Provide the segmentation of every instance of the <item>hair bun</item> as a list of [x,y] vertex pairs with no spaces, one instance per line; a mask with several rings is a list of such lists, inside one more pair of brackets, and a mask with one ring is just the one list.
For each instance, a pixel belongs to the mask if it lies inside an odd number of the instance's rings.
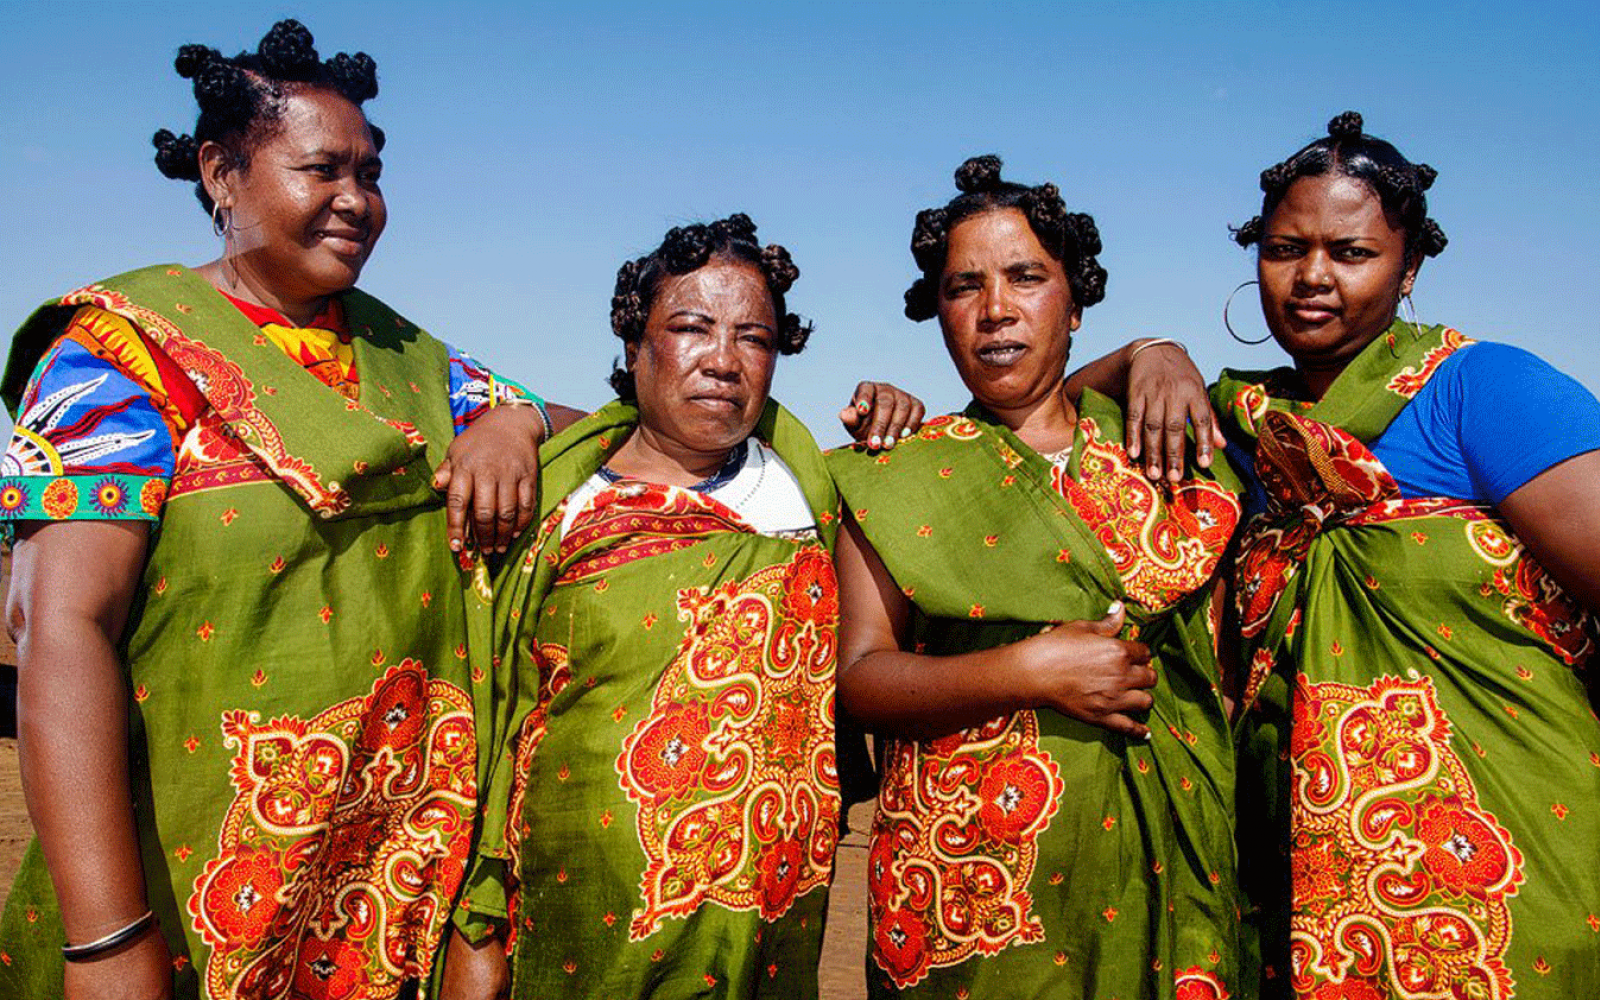
[[800,271],[786,248],[777,244],[770,244],[761,250],[761,268],[771,288],[778,295],[786,294],[800,275]]
[[174,69],[183,79],[193,79],[210,63],[221,60],[221,54],[213,47],[197,44],[188,44],[181,46],[174,60]]
[[1327,128],[1329,136],[1336,139],[1353,138],[1358,138],[1363,134],[1364,124],[1363,117],[1356,111],[1346,111],[1336,116],[1328,122]]
[[325,63],[328,72],[343,95],[353,103],[358,105],[377,96],[378,88],[375,62],[366,52],[359,52],[353,55],[340,52]]
[[191,135],[178,136],[166,129],[160,129],[152,136],[152,145],[156,148],[155,162],[162,174],[170,179],[196,181],[201,179],[198,161],[198,145]]
[[268,73],[280,79],[299,80],[312,78],[320,64],[311,32],[300,22],[292,18],[276,22],[257,47],[257,56]]
[[956,186],[962,193],[978,193],[995,189],[1001,184],[1002,159],[993,153],[969,158],[954,172]]
[[1417,163],[1415,169],[1418,183],[1421,190],[1426,191],[1430,189],[1437,178],[1438,171],[1426,163]]

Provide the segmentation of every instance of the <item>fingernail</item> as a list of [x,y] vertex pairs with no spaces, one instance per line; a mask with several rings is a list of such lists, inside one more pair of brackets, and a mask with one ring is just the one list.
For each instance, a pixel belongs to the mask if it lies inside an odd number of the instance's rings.
[[1157,478],[1160,474],[1159,466],[1153,465],[1148,466],[1148,470],[1147,475],[1151,478]]
[[1107,615],[1115,615],[1123,610],[1123,603],[1119,600],[1118,600],[1111,603],[1107,610]]
[[1151,741],[1153,735],[1151,731],[1147,730],[1143,736],[1143,740],[1147,742]]
[[895,445],[896,439],[895,435],[891,434],[884,439],[884,447],[891,448]]
[[864,400],[855,404],[859,412],[864,413],[868,412],[870,406]]
[[452,540],[450,543],[451,550],[455,552],[461,551],[462,546],[460,541],[456,540]]
[[881,438],[877,435],[872,435],[869,442],[872,447],[876,448],[881,447]]

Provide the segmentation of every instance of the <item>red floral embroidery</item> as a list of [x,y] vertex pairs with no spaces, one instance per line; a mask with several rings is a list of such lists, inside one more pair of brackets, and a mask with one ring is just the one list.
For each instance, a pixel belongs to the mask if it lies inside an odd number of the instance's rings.
[[389,668],[367,696],[347,700],[308,720],[285,716],[263,723],[252,712],[224,712],[223,741],[236,751],[230,775],[238,794],[223,823],[217,852],[197,878],[187,907],[195,931],[212,950],[204,968],[206,995],[393,998],[405,978],[426,975],[451,901],[463,878],[476,798],[476,748],[469,695],[449,683],[428,679],[419,661],[408,659]]
[[1509,834],[1479,803],[1467,770],[1451,748],[1451,725],[1438,705],[1431,678],[1382,677],[1366,688],[1333,683],[1312,684],[1301,677],[1297,684],[1292,748],[1291,855],[1294,913],[1291,922],[1291,983],[1300,995],[1327,998],[1396,997],[1405,1000],[1510,1000],[1514,983],[1503,961],[1513,933],[1508,903],[1522,881],[1522,859]]
[[820,550],[806,545],[789,560],[711,590],[694,587],[678,592],[678,617],[690,623],[678,653],[655,692],[649,714],[626,737],[616,763],[621,788],[638,807],[635,829],[648,862],[641,879],[642,907],[634,912],[628,935],[635,942],[652,934],[665,918],[686,916],[708,901],[736,910],[757,909],[765,920],[777,920],[800,896],[829,883],[840,807],[834,747],[833,697],[838,595],[831,563]]
[[1222,980],[1213,973],[1205,971],[1196,966],[1177,973],[1175,977],[1176,989],[1175,1000],[1230,1000],[1231,996]]
[[1057,466],[1052,471],[1052,484],[1096,534],[1110,556],[1128,595],[1150,609],[1164,608],[1201,588],[1215,570],[1241,516],[1238,501],[1231,492],[1214,483],[1189,479],[1172,488],[1154,485],[1129,460],[1122,445],[1114,439],[1101,440],[1101,431],[1094,419],[1082,417],[1079,425],[1084,437],[1076,481]]
[[1039,838],[1058,809],[1064,786],[1057,763],[1040,747],[1035,713],[1024,712],[924,744],[897,740],[889,746],[869,853],[869,906],[875,928],[871,959],[902,988],[917,983],[933,968],[954,965],[975,954],[993,954],[1007,947],[1041,940],[1045,933],[1026,887],[1036,868]]
[[1457,350],[1476,342],[1453,329],[1446,328],[1442,332],[1442,342],[1426,352],[1419,366],[1408,366],[1395,375],[1385,388],[1407,399],[1413,398],[1434,375],[1440,365]]

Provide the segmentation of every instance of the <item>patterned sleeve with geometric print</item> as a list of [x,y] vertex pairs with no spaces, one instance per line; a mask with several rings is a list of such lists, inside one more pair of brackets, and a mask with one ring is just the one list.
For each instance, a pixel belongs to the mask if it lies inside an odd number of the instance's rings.
[[449,396],[456,433],[460,434],[477,419],[492,408],[514,401],[530,403],[539,410],[548,429],[549,421],[544,400],[517,382],[503,378],[453,345],[446,343],[449,366]]
[[174,472],[179,441],[204,404],[190,382],[125,319],[87,305],[79,310],[37,366],[25,390],[8,447],[0,461],[0,537],[9,542],[17,522],[27,520],[158,520]]

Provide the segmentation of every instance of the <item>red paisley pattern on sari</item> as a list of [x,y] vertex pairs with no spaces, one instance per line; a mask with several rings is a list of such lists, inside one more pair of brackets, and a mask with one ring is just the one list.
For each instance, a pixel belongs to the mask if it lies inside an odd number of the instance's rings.
[[[1412,399],[1427,383],[1446,359],[1457,350],[1475,342],[1454,329],[1444,328],[1441,332],[1441,342],[1427,351],[1418,366],[1407,366],[1394,375],[1387,385],[1387,389],[1407,399]],[[1385,335],[1391,346],[1395,344],[1395,335],[1392,331]]]
[[[828,884],[838,835],[839,788],[834,739],[833,700],[838,594],[831,558],[818,547],[801,547],[790,560],[712,589],[690,588],[677,592],[678,616],[689,624],[680,650],[656,689],[649,714],[626,736],[616,763],[621,788],[637,806],[636,833],[648,861],[640,882],[642,901],[629,926],[630,940],[646,939],[666,918],[686,916],[708,902],[734,910],[756,910],[765,921],[777,920],[802,895]],[[659,519],[661,538],[677,533],[667,520],[686,513],[675,509]],[[636,536],[645,526],[630,519],[625,531]]]
[[1496,817],[1481,807],[1469,774],[1453,750],[1451,725],[1439,706],[1431,678],[1383,676],[1367,687],[1297,680],[1290,751],[1293,908],[1290,951],[1292,985],[1302,997],[1392,997],[1401,1000],[1506,1000],[1514,995],[1514,981],[1504,959],[1513,933],[1508,902],[1523,880],[1522,855]]
[[932,742],[892,742],[885,764],[869,856],[869,905],[875,931],[871,959],[902,988],[918,983],[933,968],[958,964],[975,954],[992,955],[1009,946],[1042,940],[1045,931],[1026,888],[1038,862],[1038,837],[1049,825],[1065,787],[1056,762],[1040,747],[1036,714],[1027,710]]
[[1495,568],[1492,579],[1482,590],[1484,596],[1501,598],[1501,608],[1505,615],[1539,637],[1569,666],[1585,663],[1593,654],[1600,639],[1600,621],[1581,604],[1566,593],[1526,551],[1519,539],[1505,525],[1493,520],[1483,520],[1467,524],[1467,538],[1472,551]]
[[[752,530],[736,513],[707,494],[635,481],[623,481],[595,495],[561,540],[557,555],[562,567],[557,585],[591,577],[628,563],[694,545],[710,533],[729,531],[746,532]],[[553,518],[551,527],[559,526],[559,518]]]
[[1196,591],[1211,577],[1240,518],[1240,506],[1232,492],[1210,481],[1187,480],[1175,487],[1152,484],[1130,460],[1119,441],[1103,438],[1095,419],[1082,417],[1079,425],[1084,437],[1078,478],[1074,480],[1059,465],[1052,470],[1052,484],[1094,532],[1112,560],[1129,596],[1151,610],[1164,608]]
[[[1255,638],[1265,629],[1316,538],[1322,532],[1338,526],[1357,527],[1410,518],[1447,517],[1462,521],[1473,552],[1496,568],[1492,579],[1483,589],[1483,595],[1501,600],[1503,613],[1543,640],[1569,665],[1583,662],[1594,651],[1600,630],[1595,617],[1564,592],[1526,552],[1519,540],[1499,521],[1493,509],[1450,498],[1401,498],[1396,481],[1362,442],[1339,428],[1273,409],[1260,420],[1258,468],[1272,508],[1267,516],[1254,519],[1244,533],[1237,562],[1235,593],[1243,635]],[[1250,667],[1245,704],[1249,704],[1273,665],[1272,657],[1259,652]]]
[[1175,977],[1176,991],[1174,1000],[1231,1000],[1231,995],[1226,989],[1222,980],[1215,974],[1195,966],[1178,972]]
[[[276,425],[255,406],[255,387],[239,366],[219,352],[186,335],[176,324],[153,310],[137,304],[123,294],[95,283],[61,297],[62,305],[92,305],[127,318],[149,334],[153,341],[186,375],[220,417],[234,427],[246,445],[319,514],[328,518],[350,507],[351,496],[335,483],[324,483],[309,464],[291,455]],[[408,440],[420,440],[414,428],[397,421],[386,421],[406,433]]]
[[221,828],[218,853],[198,876],[187,905],[194,929],[212,950],[204,972],[206,996],[386,1000],[397,995],[404,978],[426,975],[469,852],[476,797],[476,750],[470,696],[458,687],[427,676],[420,662],[408,659],[389,668],[367,696],[347,700],[308,720],[285,716],[261,723],[257,714],[234,710],[223,714],[224,744],[237,750],[230,777],[238,793]]

